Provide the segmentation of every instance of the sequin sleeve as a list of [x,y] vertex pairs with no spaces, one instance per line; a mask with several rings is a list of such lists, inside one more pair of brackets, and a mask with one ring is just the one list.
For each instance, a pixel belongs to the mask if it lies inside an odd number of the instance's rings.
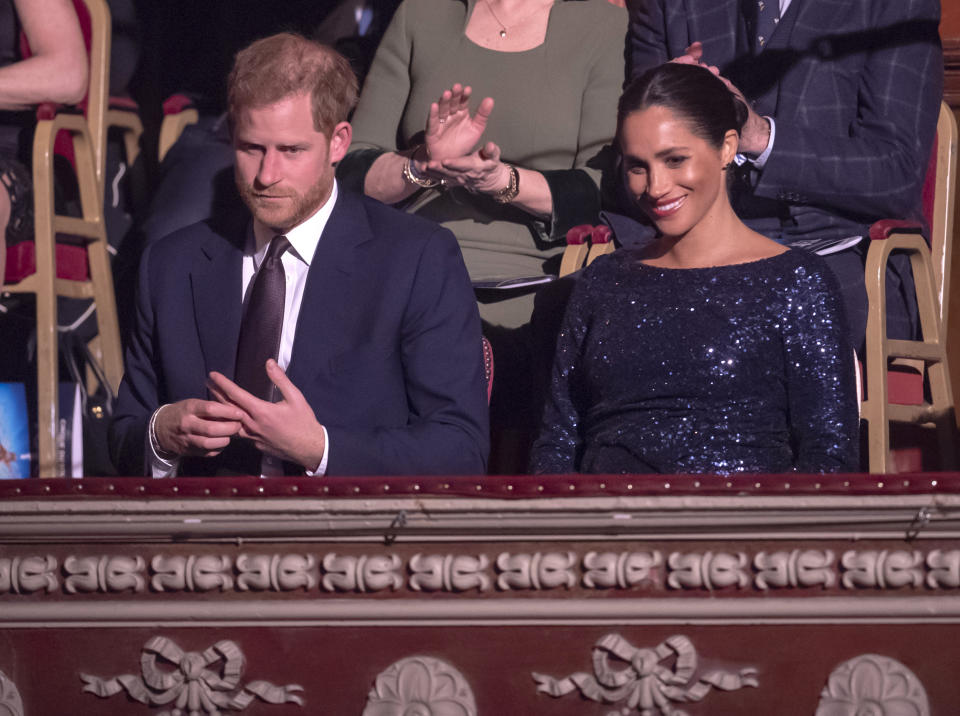
[[795,455],[795,470],[802,473],[856,471],[859,466],[859,423],[853,349],[847,338],[849,333],[833,275],[818,257],[810,256],[808,261],[799,264],[794,271],[795,283],[787,288],[787,303],[783,328],[789,419]]
[[582,350],[588,331],[589,317],[592,312],[592,300],[589,288],[589,272],[583,272],[578,280],[569,300],[558,338],[552,371],[549,396],[546,402],[539,436],[532,449],[529,472],[537,474],[548,473],[559,474],[577,472],[583,444],[581,421],[586,405],[582,376],[583,366]]

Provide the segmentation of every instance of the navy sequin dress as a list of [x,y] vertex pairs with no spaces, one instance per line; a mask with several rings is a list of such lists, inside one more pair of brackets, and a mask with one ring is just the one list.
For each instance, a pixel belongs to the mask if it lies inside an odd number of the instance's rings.
[[597,260],[581,274],[569,303],[559,339],[543,426],[530,460],[533,473],[644,473],[827,472],[857,470],[859,429],[853,353],[833,276],[819,257],[797,250],[749,263],[698,269],[665,269],[642,264],[640,251],[621,250]]

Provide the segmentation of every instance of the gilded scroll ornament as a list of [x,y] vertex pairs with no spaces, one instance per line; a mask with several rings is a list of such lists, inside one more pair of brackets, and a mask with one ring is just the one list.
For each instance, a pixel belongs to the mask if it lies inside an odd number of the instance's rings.
[[473,693],[464,676],[448,662],[435,658],[423,656],[413,656],[395,662],[377,677],[374,686],[369,693],[362,716],[477,716],[477,710]]
[[242,711],[256,699],[269,704],[295,703],[302,706],[305,701],[296,693],[304,690],[298,685],[277,686],[265,681],[254,681],[242,686],[241,680],[245,666],[245,657],[234,641],[221,640],[203,652],[185,652],[167,637],[156,636],[146,642],[141,653],[141,676],[127,674],[104,680],[87,674],[80,674],[84,685],[83,691],[105,698],[124,692],[135,701],[150,706],[172,706],[172,710],[160,712],[159,716],[196,716],[219,714],[223,711]]
[[636,648],[618,634],[608,634],[600,639],[593,648],[593,674],[579,672],[559,680],[543,674],[532,673],[538,691],[556,698],[578,691],[583,697],[594,702],[621,705],[619,713],[625,716],[635,710],[642,716],[686,716],[686,712],[674,707],[676,703],[700,702],[713,689],[732,691],[748,686],[757,687],[756,668],[744,668],[735,673],[713,669],[696,677],[698,657],[695,647],[685,635],[674,635],[654,648]]
[[912,671],[899,661],[881,655],[865,654],[852,659],[838,666],[830,675],[827,684],[823,690],[815,716],[930,716],[930,708],[926,692],[922,684]]

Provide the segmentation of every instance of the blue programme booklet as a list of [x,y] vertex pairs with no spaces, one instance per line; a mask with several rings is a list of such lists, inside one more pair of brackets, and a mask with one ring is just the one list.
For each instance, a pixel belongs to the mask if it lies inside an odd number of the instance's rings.
[[21,383],[0,383],[0,479],[25,478],[30,477],[30,431],[25,386]]

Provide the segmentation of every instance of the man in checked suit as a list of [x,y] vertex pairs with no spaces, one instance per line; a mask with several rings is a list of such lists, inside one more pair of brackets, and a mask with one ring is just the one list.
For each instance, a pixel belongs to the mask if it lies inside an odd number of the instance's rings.
[[483,473],[488,449],[486,394],[479,318],[469,280],[453,235],[434,224],[337,189],[333,168],[349,148],[352,130],[346,119],[357,95],[357,83],[345,59],[327,47],[288,33],[257,41],[238,54],[229,81],[229,110],[234,144],[236,185],[250,214],[221,217],[189,226],[148,247],[140,266],[136,329],[130,344],[110,438],[114,461],[124,474],[177,475],[244,474],[318,474]]
[[[863,268],[869,224],[881,218],[919,219],[920,193],[935,131],[942,90],[942,59],[938,30],[940,7],[936,0],[626,0],[631,17],[627,52],[631,78],[670,59],[710,65],[745,95],[752,112],[740,138],[742,160],[732,192],[735,209],[750,227],[786,245],[805,247],[823,255],[841,282],[854,346],[862,345],[867,320]],[[906,256],[898,256],[887,277],[889,337],[912,337],[915,331],[915,304],[910,297],[912,281]]]

